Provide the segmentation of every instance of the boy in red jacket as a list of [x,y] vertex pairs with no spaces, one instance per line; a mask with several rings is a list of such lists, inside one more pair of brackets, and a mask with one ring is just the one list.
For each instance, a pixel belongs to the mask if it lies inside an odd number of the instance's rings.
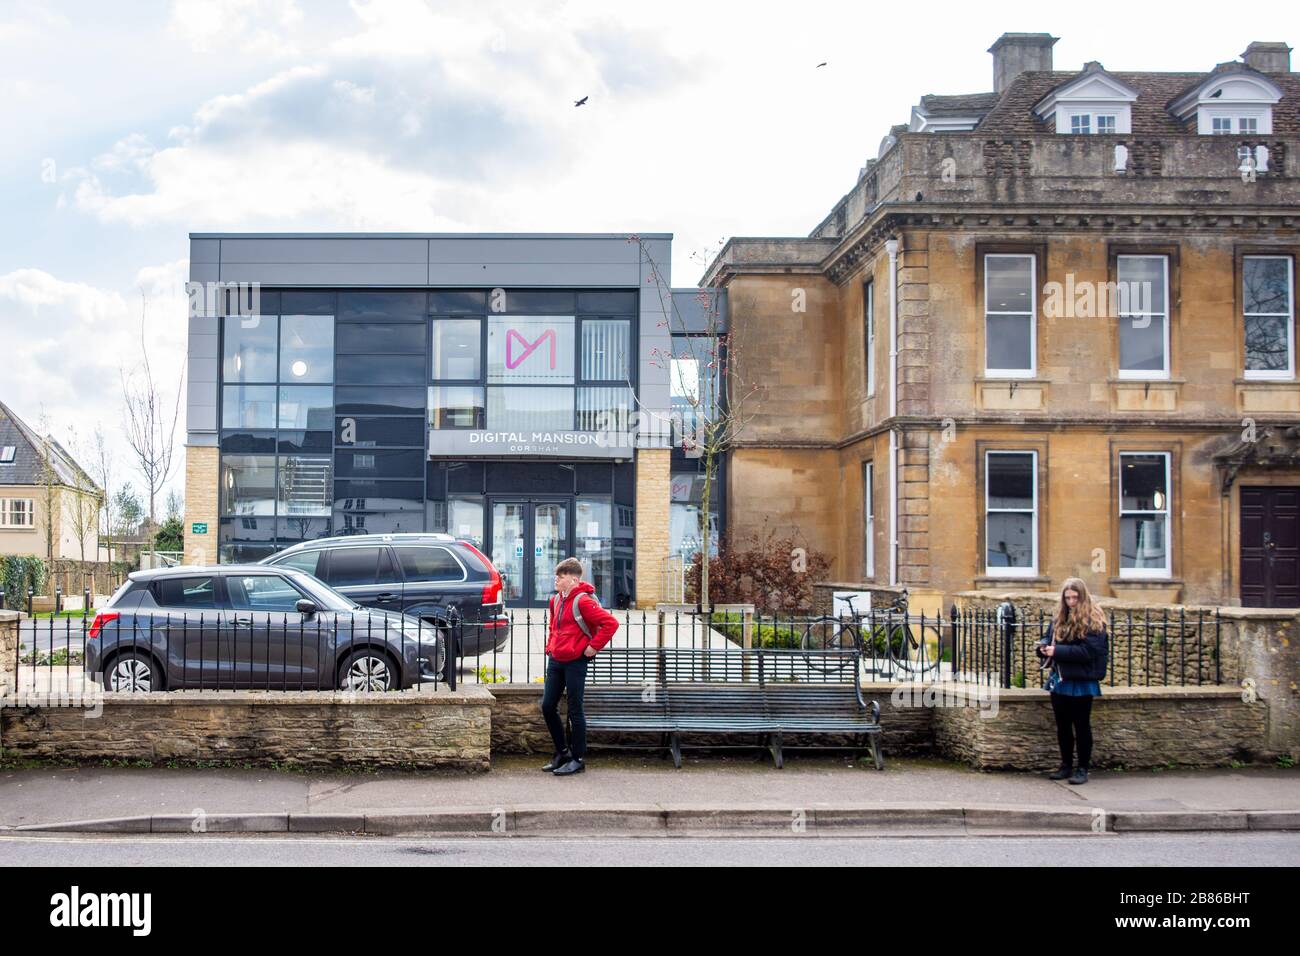
[[[554,757],[542,768],[559,776],[583,772],[586,746],[586,724],[583,701],[588,660],[608,643],[618,628],[617,620],[598,603],[592,584],[582,581],[583,565],[578,559],[570,557],[560,562],[555,569],[555,593],[550,600],[550,628],[545,648],[547,656],[542,711],[555,748]],[[565,730],[558,713],[560,696],[568,692],[568,715],[572,738],[566,747]]]

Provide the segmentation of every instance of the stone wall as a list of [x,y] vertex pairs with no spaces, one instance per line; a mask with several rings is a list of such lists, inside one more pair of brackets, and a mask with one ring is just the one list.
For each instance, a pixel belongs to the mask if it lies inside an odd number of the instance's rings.
[[4,707],[0,712],[5,751],[31,757],[81,760],[226,761],[311,767],[347,766],[488,770],[490,763],[492,697],[485,688],[470,685],[455,691],[386,693],[369,695],[326,692],[207,692],[185,691],[149,695],[105,694],[101,715],[76,707]]
[[[1190,767],[1225,766],[1236,760],[1246,763],[1274,757],[1267,740],[1267,707],[1262,701],[1246,702],[1238,688],[1103,688],[1103,696],[1094,700],[1092,716],[1094,739],[1093,768],[1143,769],[1171,765]],[[934,708],[935,747],[938,754],[982,770],[1046,770],[1056,768],[1060,759],[1051,704],[1045,691],[1013,689],[999,692],[997,714],[984,717],[979,709],[963,706]]]
[[[1293,609],[1173,607],[1151,606],[1101,599],[1101,606],[1123,623],[1120,640],[1113,643],[1113,653],[1122,679],[1126,680],[1131,659],[1135,683],[1144,683],[1146,654],[1141,638],[1147,620],[1177,619],[1181,611],[1188,618],[1199,612],[1218,613],[1218,658],[1213,655],[1213,629],[1207,627],[1198,658],[1190,625],[1182,648],[1177,646],[1177,624],[1170,629],[1169,661],[1181,663],[1189,682],[1195,680],[1198,659],[1208,680],[1213,681],[1215,664],[1223,686],[1256,696],[1267,705],[1267,739],[1269,752],[1300,757],[1300,646],[1296,639],[1300,632],[1300,615]],[[989,609],[1008,599],[1016,606],[1018,615],[1048,615],[1054,607],[1058,596],[1037,592],[964,592],[957,595],[958,606]],[[1135,650],[1130,660],[1126,630],[1129,618],[1135,622],[1132,631]],[[1160,667],[1152,660],[1152,684]],[[1032,687],[1037,675],[1030,671]],[[1152,649],[1158,654],[1161,649],[1157,643]]]

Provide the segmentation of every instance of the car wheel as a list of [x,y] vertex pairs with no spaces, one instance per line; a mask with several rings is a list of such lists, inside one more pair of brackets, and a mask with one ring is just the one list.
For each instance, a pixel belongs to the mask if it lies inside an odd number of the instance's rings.
[[340,671],[339,687],[348,691],[388,691],[396,688],[399,676],[391,659],[381,651],[362,649],[351,653],[346,659]]
[[113,663],[106,680],[107,690],[115,692],[143,692],[160,691],[164,689],[162,675],[154,660],[147,655],[139,652],[127,652],[116,658]]

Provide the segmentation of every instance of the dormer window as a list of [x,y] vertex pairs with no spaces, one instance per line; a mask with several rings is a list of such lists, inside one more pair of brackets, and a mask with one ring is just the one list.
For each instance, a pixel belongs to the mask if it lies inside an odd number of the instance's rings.
[[1243,64],[1229,64],[1218,68],[1197,85],[1189,89],[1169,104],[1169,110],[1178,119],[1189,123],[1194,120],[1197,133],[1204,135],[1234,135],[1255,136],[1272,134],[1272,109],[1281,99],[1281,91],[1271,78]]
[[1126,134],[1131,132],[1131,108],[1137,97],[1137,92],[1123,82],[1108,73],[1098,63],[1089,63],[1080,75],[1053,90],[1033,107],[1033,111],[1039,118],[1054,124],[1057,133],[1079,135],[1103,135]]

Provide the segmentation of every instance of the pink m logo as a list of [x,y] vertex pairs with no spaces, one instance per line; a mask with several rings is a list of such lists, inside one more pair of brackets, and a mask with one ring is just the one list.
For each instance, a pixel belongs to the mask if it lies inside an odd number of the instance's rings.
[[[507,333],[506,346],[506,369],[515,369],[544,342],[549,339],[550,350],[549,359],[549,366],[553,371],[556,367],[556,333],[554,329],[549,329],[544,332],[534,341],[530,344],[516,329],[509,329]],[[513,353],[512,344],[517,340],[525,350],[516,358]]]

